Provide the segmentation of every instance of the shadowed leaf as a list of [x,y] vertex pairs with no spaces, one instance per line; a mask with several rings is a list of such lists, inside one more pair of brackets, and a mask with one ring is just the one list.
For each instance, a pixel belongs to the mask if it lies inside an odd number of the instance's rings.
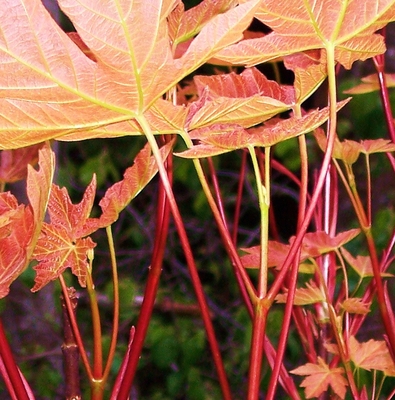
[[31,204],[27,206],[22,205],[18,205],[16,198],[9,192],[0,193],[0,299],[8,294],[10,285],[25,269],[29,263],[39,235],[41,230],[42,224],[44,218],[54,171],[54,155],[48,146],[44,146],[39,152],[39,169],[35,170],[31,165],[28,166],[27,179],[27,194]]

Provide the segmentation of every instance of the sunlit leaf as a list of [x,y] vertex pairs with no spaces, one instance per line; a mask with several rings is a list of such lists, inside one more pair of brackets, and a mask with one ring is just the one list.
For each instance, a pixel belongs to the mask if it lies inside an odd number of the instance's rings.
[[321,84],[325,79],[327,75],[326,66],[326,60],[324,56],[324,52],[317,50],[313,50],[300,53],[293,54],[284,58],[284,63],[285,67],[293,71],[295,75],[294,85],[295,97],[295,102],[300,104],[314,92]]
[[73,274],[77,276],[81,286],[85,288],[88,269],[87,256],[88,251],[92,250],[97,245],[89,238],[78,238],[72,241],[67,230],[67,229],[59,225],[46,224],[43,228],[42,233],[37,244],[34,256],[39,262],[33,269],[36,271],[35,284],[32,290],[34,292],[40,290],[51,281],[56,279],[68,268],[72,269]]
[[[131,200],[139,194],[144,187],[148,184],[158,171],[157,164],[147,144],[134,159],[134,164],[125,171],[123,180],[112,185],[106,192],[104,196],[99,203],[102,210],[102,215],[98,218],[90,218],[83,221],[83,229],[82,227],[83,236],[90,234],[100,228],[107,227],[117,220],[120,212],[129,204]],[[171,141],[160,149],[163,159],[166,159],[171,150],[174,141]]]
[[[266,125],[246,130],[242,129],[233,129],[230,133],[225,125],[226,132],[216,129],[219,125],[214,125],[212,131],[209,127],[191,132],[191,136],[195,139],[199,139],[200,143],[185,151],[176,155],[186,158],[193,158],[206,157],[225,153],[233,150],[247,148],[248,146],[259,147],[269,147],[288,139],[307,133],[311,131],[324,123],[329,116],[327,107],[320,110],[311,111],[302,117],[292,117],[288,119],[282,120],[271,121]],[[341,108],[347,101],[339,103],[338,107]]]
[[[325,301],[325,296],[321,289],[316,285],[314,281],[306,282],[306,287],[296,288],[295,295],[293,304],[300,306],[304,305],[313,304]],[[276,296],[275,300],[279,303],[286,303],[288,297],[288,293],[281,293]]]
[[332,388],[336,395],[343,399],[345,396],[348,383],[344,376],[344,369],[340,367],[336,368],[330,368],[328,364],[320,357],[318,357],[317,364],[308,363],[289,372],[298,375],[303,375],[308,376],[301,382],[301,387],[305,387],[305,392],[306,398],[318,397],[323,393],[327,391],[329,386]]
[[365,154],[369,154],[387,152],[391,152],[395,151],[395,143],[394,143],[390,140],[379,138],[380,139],[368,140],[362,140],[361,142],[362,148],[361,152]]
[[370,312],[370,303],[367,303],[362,300],[364,299],[358,298],[348,298],[342,302],[341,306],[345,311],[349,313],[360,314],[366,314]]
[[361,2],[354,1],[345,3],[341,1],[327,3],[327,0],[307,1],[302,3],[298,0],[269,0],[263,2],[255,17],[274,31],[261,38],[245,40],[235,45],[228,47],[216,55],[216,59],[230,63],[234,63],[251,66],[282,56],[304,51],[323,48],[328,49],[335,48],[335,59],[349,69],[355,60],[363,60],[386,51],[383,38],[375,32],[395,18],[395,4],[393,0],[368,0]]
[[36,272],[35,284],[32,291],[38,291],[49,282],[57,278],[66,268],[70,268],[74,274],[78,277],[80,285],[84,287],[86,283],[86,278],[88,265],[87,260],[87,253],[95,247],[95,243],[89,238],[84,238],[88,234],[84,228],[85,222],[89,217],[95,196],[96,184],[95,176],[85,191],[83,198],[80,203],[76,204],[72,203],[66,189],[53,184],[48,205],[48,209],[51,223],[44,223],[41,233],[34,251],[33,256],[39,262],[34,268]]
[[[341,142],[336,136],[332,154],[333,158],[339,159],[350,165],[354,164],[357,160],[362,150],[362,145],[356,141],[346,140]],[[327,138],[322,130],[317,130],[313,133],[318,144],[322,151],[325,151],[327,143]]]
[[194,7],[184,12],[184,4],[180,1],[176,8],[172,12],[169,17],[169,34],[174,45],[178,45],[179,43],[184,42],[198,34],[205,24],[217,15],[222,13],[233,7],[238,3],[234,0],[218,0],[214,2],[210,0],[204,0]]
[[351,359],[356,366],[368,370],[379,370],[391,374],[393,374],[395,370],[395,366],[385,341],[379,341],[371,339],[369,341],[360,343],[353,335],[349,339],[349,350]]
[[[148,111],[166,92],[223,48],[239,40],[251,21],[258,4],[258,0],[251,0],[234,7],[225,7],[226,12],[202,19],[202,26],[181,58],[175,59],[172,53],[168,18],[178,2],[171,0],[155,0],[147,2],[132,2],[128,0],[111,0],[104,2],[97,0],[59,0],[59,5],[71,20],[79,35],[77,44],[61,30],[45,9],[40,0],[13,0],[11,9],[8,0],[1,0],[0,5],[0,17],[2,34],[0,40],[0,85],[2,92],[0,103],[0,149],[12,149],[59,137],[70,140],[136,134],[136,117],[145,114],[155,130],[159,124],[160,112],[153,116]],[[164,122],[167,131],[172,130],[167,115]],[[178,132],[180,124],[176,123],[174,133]],[[174,106],[169,102],[168,108]]]
[[326,232],[322,231],[307,233],[304,237],[302,246],[304,251],[312,257],[316,257],[323,254],[333,251],[339,248],[353,239],[360,233],[360,229],[351,229],[351,230],[339,233],[334,237],[329,236]]

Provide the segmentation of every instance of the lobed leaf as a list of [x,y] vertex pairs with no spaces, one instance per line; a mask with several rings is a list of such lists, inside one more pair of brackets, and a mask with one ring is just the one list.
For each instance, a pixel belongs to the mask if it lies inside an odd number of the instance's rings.
[[38,160],[38,152],[42,145],[42,144],[35,145],[23,148],[12,150],[5,150],[0,153],[0,184],[12,183],[26,178],[28,169],[27,170],[27,166],[36,164]]
[[[139,194],[144,187],[148,184],[158,171],[158,168],[155,160],[151,153],[148,143],[139,153],[135,158],[134,164],[125,171],[123,180],[112,185],[106,192],[99,204],[102,209],[102,215],[98,218],[91,218],[84,221],[82,231],[86,236],[100,228],[109,226],[117,220],[120,212],[129,204],[131,200]],[[162,158],[166,159],[172,148],[174,140],[165,145],[160,149]]]
[[[373,74],[362,78],[360,84],[355,86],[350,89],[343,91],[343,93],[350,94],[363,94],[372,92],[380,90],[380,86],[377,74]],[[386,82],[386,86],[389,88],[395,87],[395,74],[390,74],[385,74]]]
[[[329,109],[327,107],[320,110],[311,111],[302,117],[292,117],[288,119],[272,121],[266,125],[246,130],[238,128],[229,129],[226,125],[215,125],[191,132],[191,137],[195,139],[199,139],[200,143],[181,153],[177,153],[177,155],[186,158],[198,158],[221,154],[250,146],[259,147],[269,147],[288,139],[310,132],[324,123],[329,118]],[[338,103],[339,109],[349,101],[348,100]],[[222,131],[221,126],[225,126],[225,131]]]
[[368,303],[364,302],[362,298],[356,298],[352,297],[354,298],[348,298],[341,303],[341,307],[347,312],[349,313],[360,314],[365,315],[363,314],[368,314],[370,311],[370,303]]
[[7,192],[0,193],[0,299],[9,293],[9,288],[12,282],[25,270],[29,263],[39,235],[45,214],[49,196],[49,189],[52,181],[54,170],[54,154],[46,144],[39,152],[39,170],[35,170],[31,165],[28,166],[27,179],[27,194],[31,204],[27,206],[19,205],[16,199],[11,193]]
[[395,372],[395,366],[385,341],[379,341],[371,339],[369,341],[360,343],[354,336],[350,336],[349,341],[349,351],[351,359],[356,366],[356,367],[368,370],[374,369],[382,371],[393,376]]
[[344,376],[344,368],[331,368],[321,357],[317,357],[317,364],[308,363],[289,372],[298,375],[303,375],[307,376],[302,382],[300,386],[305,388],[305,392],[306,398],[318,397],[323,393],[327,391],[329,386],[332,388],[336,395],[343,399],[346,393],[346,389],[348,385],[347,381]]
[[298,0],[269,0],[262,3],[255,17],[274,31],[261,38],[245,40],[235,45],[230,46],[216,55],[216,60],[224,61],[228,63],[251,66],[280,57],[304,51],[335,46],[335,59],[349,69],[355,60],[362,60],[384,52],[385,48],[383,37],[374,33],[395,18],[395,0],[367,0],[363,2],[353,1],[349,2],[339,1],[330,3],[326,0],[306,1],[302,3]]
[[[155,0],[147,2],[134,2],[130,0],[110,0],[106,2],[99,0],[60,0],[59,5],[71,20],[79,35],[77,44],[59,28],[39,0],[12,0],[0,0],[0,15],[2,34],[0,38],[0,149],[13,149],[55,138],[73,140],[100,137],[109,137],[140,133],[134,118],[148,112],[147,120],[153,123],[153,130],[166,126],[166,132],[177,133],[180,127],[178,107],[172,115],[177,115],[176,127],[172,129],[172,116],[168,120],[167,113],[155,112],[149,114],[148,110],[171,88],[184,77],[204,63],[219,50],[240,39],[243,31],[249,24],[258,5],[258,0],[250,0],[221,14],[208,19],[183,56],[177,60],[173,57],[167,19],[178,2],[171,0]],[[169,102],[167,110],[173,106]]]
[[[369,256],[359,256],[353,257],[345,248],[341,248],[341,252],[346,261],[361,278],[370,277],[374,277],[373,270],[371,260]],[[381,277],[392,277],[393,275],[389,273],[381,272]]]
[[[306,287],[298,288],[296,289],[293,304],[299,306],[318,303],[325,301],[325,296],[321,289],[316,285],[314,281],[306,282]],[[279,303],[286,303],[288,298],[288,292],[286,293],[281,293],[276,296],[275,300]]]
[[96,244],[89,238],[82,238],[89,234],[84,230],[84,226],[91,212],[93,204],[96,188],[96,182],[95,175],[87,188],[80,203],[76,204],[72,204],[66,188],[60,188],[53,183],[48,205],[48,209],[50,218],[50,223],[44,223],[36,246],[34,250],[33,256],[39,263],[33,268],[36,272],[35,284],[32,290],[34,292],[39,290],[52,280],[56,279],[63,273],[66,268],[70,268],[74,274],[78,277],[80,285],[84,287],[86,283],[86,276],[88,267],[87,258],[87,253],[93,249]]
[[[323,254],[333,251],[340,248],[353,239],[360,233],[360,229],[352,229],[347,231],[340,233],[334,237],[332,237],[323,231],[319,231],[311,233],[307,233],[304,237],[302,245],[303,250],[311,257],[316,257]],[[293,238],[289,241],[292,242]]]

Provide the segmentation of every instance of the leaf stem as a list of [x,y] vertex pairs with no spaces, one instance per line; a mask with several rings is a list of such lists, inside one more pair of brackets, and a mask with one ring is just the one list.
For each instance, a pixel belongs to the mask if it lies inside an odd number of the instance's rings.
[[[224,399],[231,399],[231,394],[230,389],[215,333],[211,319],[210,313],[197,270],[192,251],[181,216],[167,174],[161,154],[154,136],[147,120],[143,114],[135,118],[140,125],[150,145],[158,167],[160,177],[162,181],[169,203],[186,259],[191,279],[199,305],[201,312],[213,358],[216,368]],[[128,396],[127,385],[120,387],[119,400],[126,400]],[[124,380],[131,384],[128,371],[126,371]]]
[[[244,285],[249,297],[251,303],[253,304],[256,302],[257,294],[255,289],[241,261],[233,240],[227,228],[224,224],[220,212],[209,187],[199,159],[193,159],[194,166],[206,198],[212,211],[222,238],[223,242],[235,268],[235,273],[239,275]],[[181,134],[183,139],[188,148],[193,146],[191,139],[185,134]],[[247,303],[248,310],[252,306]]]
[[92,319],[93,339],[93,379],[91,380],[92,396],[93,400],[98,400],[102,398],[104,389],[102,380],[103,366],[102,341],[102,334],[99,309],[97,298],[92,277],[92,266],[93,258],[89,257],[89,267],[87,273],[86,285],[90,303]]
[[120,306],[119,297],[119,286],[117,266],[115,247],[112,233],[111,226],[107,226],[106,230],[109,246],[110,255],[111,259],[111,264],[113,284],[113,321],[111,339],[110,346],[108,354],[107,359],[102,378],[103,384],[106,382],[110,372],[115,353],[117,343],[117,339],[119,327],[119,310]]
[[3,324],[0,318],[0,357],[4,366],[10,382],[18,400],[31,400],[27,392],[19,370],[17,366],[11,349],[8,342],[5,332]]
[[87,355],[80,333],[77,322],[75,316],[73,312],[73,306],[70,299],[68,295],[68,289],[64,280],[63,275],[59,275],[58,279],[61,285],[63,295],[69,315],[71,326],[72,326],[75,339],[78,345],[79,350],[86,372],[88,376],[89,381],[92,381],[93,379],[92,371],[90,365]]
[[[131,336],[127,351],[112,392],[111,399],[122,399],[123,393],[126,393],[126,399],[130,391],[141,354],[144,342],[153,310],[158,289],[162,268],[163,260],[168,232],[170,213],[169,203],[167,200],[162,181],[160,181],[157,205],[156,226],[154,248],[151,260],[151,264],[145,289],[143,301],[140,311],[136,329],[132,327]],[[169,163],[169,157],[166,162]]]

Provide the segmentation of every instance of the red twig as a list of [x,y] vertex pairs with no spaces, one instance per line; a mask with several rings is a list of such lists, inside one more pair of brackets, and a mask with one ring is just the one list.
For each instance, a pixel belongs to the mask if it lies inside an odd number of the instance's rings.
[[11,349],[8,342],[1,319],[0,320],[0,358],[2,359],[5,370],[7,375],[6,378],[9,381],[18,400],[30,400],[32,399],[28,394],[23,381],[21,377],[21,374],[17,366]]

